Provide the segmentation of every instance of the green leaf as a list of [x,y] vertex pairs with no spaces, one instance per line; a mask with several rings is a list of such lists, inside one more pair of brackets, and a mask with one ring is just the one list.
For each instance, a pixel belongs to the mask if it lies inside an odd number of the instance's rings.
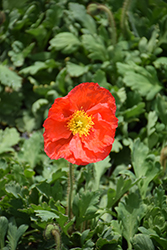
[[[46,29],[41,23],[38,27],[31,28],[26,30],[27,33],[31,35],[37,40],[40,47],[44,47],[46,43],[49,36],[49,34]],[[43,15],[42,16],[43,18]]]
[[19,159],[24,162],[28,162],[31,168],[34,168],[39,159],[39,152],[40,152],[43,140],[42,134],[38,132],[34,132],[30,138],[26,140],[25,140],[20,153],[19,154]]
[[6,10],[13,10],[15,8],[19,8],[17,9],[22,8],[26,5],[27,0],[24,0],[20,2],[21,1],[17,2],[19,1],[8,0],[4,0],[2,1],[3,3],[3,9]]
[[156,232],[157,231],[155,231],[151,229],[147,229],[143,227],[139,227],[139,231],[142,232],[142,233],[150,236],[150,238],[154,240],[154,243],[156,240],[156,245],[160,246],[161,247],[160,249],[166,250],[167,243],[167,239],[159,236]]
[[6,217],[2,216],[0,216],[0,249],[2,249],[4,247],[5,243],[5,236],[7,231],[8,225],[8,221]]
[[71,62],[67,62],[67,66],[65,67],[67,67],[67,71],[71,77],[77,77],[82,75],[88,72],[89,68],[89,66],[75,64]]
[[76,51],[80,45],[80,42],[77,37],[73,34],[69,32],[62,32],[58,34],[55,37],[50,40],[50,47],[48,48],[52,49],[54,48],[56,50],[62,50],[62,53],[66,54],[70,54]]
[[124,179],[122,175],[118,178],[117,177],[116,189],[109,188],[107,194],[108,201],[107,202],[107,207],[110,208],[118,201],[119,201],[120,198],[133,186],[140,180],[138,179],[137,178],[135,182],[132,182],[132,180],[128,178],[129,179]]
[[72,208],[73,212],[73,213],[76,217],[76,224],[77,228],[79,226],[81,222],[89,220],[96,217],[97,216],[96,212],[97,212],[96,206],[99,200],[99,192],[95,192],[91,191],[93,192],[82,192],[81,195],[77,194],[78,195],[75,195]]
[[21,195],[21,189],[20,184],[15,182],[16,181],[10,181],[10,182],[6,184],[5,188],[7,193],[8,193],[12,194],[15,198],[19,198],[19,195]]
[[149,136],[153,133],[155,132],[155,126],[158,119],[158,118],[155,111],[150,111],[148,115],[148,119],[147,130],[148,137]]
[[94,20],[91,16],[87,14],[85,7],[86,6],[76,3],[69,3],[69,8],[71,12],[73,17],[77,20],[81,22],[82,24],[90,33],[95,34],[96,32],[96,24]]
[[93,164],[93,174],[94,178],[92,184],[92,190],[94,191],[99,189],[100,184],[100,180],[102,176],[107,170],[110,166],[111,165],[109,161],[110,161],[109,155],[108,158],[107,156],[104,160]]
[[22,79],[21,77],[17,75],[14,71],[11,70],[7,67],[3,65],[0,65],[0,82],[4,85],[10,87],[12,87],[13,90],[17,90],[21,87]]
[[32,111],[34,115],[38,112],[40,112],[38,111],[42,108],[40,107],[44,107],[48,104],[48,100],[43,98],[41,98],[39,99],[33,103],[32,107]]
[[33,115],[32,117],[32,113],[28,110],[24,110],[22,114],[22,117],[21,118],[17,118],[16,121],[16,125],[21,132],[32,132],[33,129],[36,129],[39,121],[39,118],[37,121],[34,117]]
[[43,20],[43,25],[46,27],[51,29],[59,25],[61,18],[63,14],[63,5],[62,5],[58,3],[51,3],[50,8],[46,10],[45,14],[46,16],[44,22]]
[[0,130],[0,142],[1,140],[0,147],[0,154],[10,151],[14,151],[15,150],[11,147],[17,144],[19,142],[20,138],[19,134],[15,128],[7,128],[3,131],[4,130]]
[[163,68],[167,69],[167,58],[165,57],[160,57],[156,59],[153,63],[155,67],[159,69],[160,67],[160,69]]
[[119,245],[119,241],[120,237],[119,235],[115,235],[111,228],[112,227],[106,227],[98,239],[96,243],[97,248],[100,249],[113,250],[117,250],[121,249]]
[[145,176],[145,172],[146,172],[144,165],[145,161],[149,151],[148,147],[141,142],[139,138],[138,138],[134,141],[133,146],[131,149],[131,152],[132,162],[134,169],[136,177],[139,178],[142,176]]
[[45,221],[52,220],[60,217],[56,214],[50,211],[44,210],[35,210],[33,211],[37,214],[35,215],[41,218],[41,221]]
[[55,182],[52,186],[50,183],[42,182],[37,185],[36,186],[37,189],[40,193],[41,194],[49,199],[50,199],[52,196],[55,201],[60,200],[61,200],[63,195],[62,193],[63,191],[62,192],[62,187],[60,183],[59,182]]
[[133,146],[131,146],[131,152],[132,162],[135,174],[137,178],[139,178],[143,177],[143,179],[137,184],[139,185],[141,194],[143,198],[145,197],[147,190],[147,188],[149,184],[159,172],[160,170],[160,164],[157,162],[150,161],[148,155],[149,150],[147,146],[142,143],[139,138],[134,141]]
[[155,96],[162,88],[162,87],[158,79],[156,70],[155,69],[153,66],[147,66],[146,69],[142,67],[135,64],[136,63],[129,62],[129,64],[125,64],[118,62],[117,64],[118,72],[125,77],[123,77],[123,80],[126,85],[126,86],[131,87],[131,89],[139,92],[141,96],[147,97],[145,98],[148,100],[152,100]]
[[35,75],[38,71],[48,68],[48,67],[45,62],[36,61],[34,64],[35,65],[32,65],[22,69],[22,70],[19,71],[20,74],[28,74]]
[[156,100],[157,109],[159,118],[162,122],[163,123],[167,126],[167,118],[166,120],[167,116],[167,102],[165,98],[166,97],[164,97],[159,94],[158,93]]
[[35,174],[35,170],[34,172],[31,168],[27,168],[24,170],[24,174],[26,178],[32,178]]
[[105,72],[100,69],[98,69],[94,75],[93,78],[93,82],[97,82],[100,86],[106,88],[106,89],[110,89],[111,87],[111,86],[107,81]]
[[152,100],[156,94],[160,91],[162,87],[159,84],[153,85],[148,78],[144,76],[134,72],[128,72],[123,79],[126,85],[132,88],[132,90],[137,90],[142,96],[146,96],[147,101],[148,100]]
[[142,113],[145,111],[145,104],[146,103],[142,102],[137,105],[135,105],[131,108],[127,109],[122,113],[124,116],[125,120],[128,120],[133,117],[137,117]]
[[19,41],[14,41],[12,45],[12,49],[14,49],[8,52],[8,53],[11,58],[12,61],[15,66],[18,67],[22,66],[24,64],[24,60],[26,56],[27,57],[33,48],[35,44],[36,43],[32,43],[24,49],[23,50],[24,46],[23,43],[22,43]]
[[93,60],[107,61],[108,59],[108,54],[103,42],[101,38],[97,36],[95,36],[88,34],[84,34],[82,37],[82,41],[84,46],[87,51],[89,51],[89,57]]
[[123,227],[123,235],[125,238],[127,240],[129,249],[132,249],[131,244],[131,240],[137,231],[138,229],[139,224],[145,213],[146,209],[146,205],[142,202],[137,194],[133,193],[132,193],[127,196],[126,196],[124,200],[122,200],[119,203],[118,207],[115,208],[118,214],[118,218],[120,222],[121,220]]
[[123,147],[121,143],[120,143],[118,138],[115,138],[112,148],[112,152],[114,152],[118,153]]
[[136,235],[135,235],[132,241],[133,246],[135,250],[146,250],[150,249],[148,250],[153,250],[155,249],[152,241],[148,235],[142,234],[138,234]]
[[28,228],[28,225],[22,224],[18,229],[17,227],[14,219],[11,219],[11,220],[8,225],[8,230],[7,234],[8,244],[10,250],[16,250],[18,242],[20,238],[25,232]]

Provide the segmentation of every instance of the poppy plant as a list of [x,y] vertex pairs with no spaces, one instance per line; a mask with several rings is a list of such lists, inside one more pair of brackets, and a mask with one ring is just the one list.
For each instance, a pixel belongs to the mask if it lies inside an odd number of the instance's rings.
[[111,150],[114,141],[115,131],[117,127],[118,120],[115,116],[116,107],[114,98],[108,90],[98,85],[99,83],[87,82],[80,84],[70,91],[67,96],[55,99],[54,103],[49,111],[48,116],[43,125],[45,129],[43,136],[44,136],[44,149],[47,155],[52,159],[56,159],[63,158],[74,164],[83,165],[100,161],[107,157]]

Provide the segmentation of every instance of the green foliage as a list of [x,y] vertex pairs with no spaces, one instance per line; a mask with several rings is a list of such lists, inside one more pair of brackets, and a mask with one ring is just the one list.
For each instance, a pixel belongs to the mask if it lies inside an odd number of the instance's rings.
[[0,130],[0,142],[1,140],[0,149],[0,154],[10,151],[14,151],[15,150],[11,147],[15,145],[19,142],[20,139],[19,134],[15,128],[7,128],[3,131],[4,130]]
[[[55,249],[56,245],[54,230],[59,232],[61,239],[61,249],[66,250],[70,249],[101,250],[132,250],[146,249],[155,250],[167,250],[167,219],[166,198],[167,188],[166,167],[167,157],[164,149],[167,144],[167,35],[167,4],[165,0],[135,1],[126,0],[122,1],[115,0],[99,1],[103,12],[94,2],[94,7],[97,11],[88,14],[87,7],[91,3],[87,0],[73,1],[68,0],[30,1],[3,0],[0,4],[0,144],[0,250],[16,250]],[[116,114],[119,122],[112,150],[108,157],[102,161],[84,166],[74,166],[74,186],[71,221],[67,215],[68,205],[67,201],[68,185],[68,163],[64,159],[50,160],[46,155],[43,149],[43,130],[42,125],[55,98],[65,96],[70,90],[81,82],[98,82],[100,86],[109,90],[115,98],[117,107]],[[115,28],[117,40],[113,43],[113,32]]]

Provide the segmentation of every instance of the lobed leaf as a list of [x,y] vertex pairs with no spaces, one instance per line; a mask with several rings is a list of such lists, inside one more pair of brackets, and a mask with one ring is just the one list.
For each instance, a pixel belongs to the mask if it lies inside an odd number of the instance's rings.
[[73,34],[69,32],[62,32],[58,34],[55,37],[50,40],[50,47],[48,48],[58,50],[62,50],[62,53],[67,54],[65,53],[70,54],[76,51],[80,45],[80,42],[78,38]]
[[18,90],[21,86],[22,82],[22,78],[15,72],[11,70],[7,67],[3,65],[0,65],[0,82],[4,85],[10,87],[14,90]]
[[0,142],[1,140],[0,147],[0,154],[7,152],[13,151],[15,150],[11,147],[17,144],[19,142],[20,138],[19,134],[15,128],[7,128],[3,131],[4,130],[0,130]]

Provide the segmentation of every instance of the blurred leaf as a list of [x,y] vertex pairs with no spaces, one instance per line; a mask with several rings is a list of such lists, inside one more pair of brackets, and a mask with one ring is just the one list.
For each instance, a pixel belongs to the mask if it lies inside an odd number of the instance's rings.
[[130,64],[126,64],[120,63],[118,61],[117,66],[118,70],[120,74],[124,76],[123,79],[124,82],[127,86],[132,88],[132,90],[134,90],[138,91],[141,95],[141,96],[145,96],[147,100],[152,100],[157,93],[162,89],[162,87],[157,77],[157,73],[154,67],[152,66],[148,66],[146,69],[131,62],[128,63]]
[[156,59],[153,63],[155,67],[159,69],[163,68],[167,69],[167,58],[165,57],[160,57]]
[[34,75],[39,71],[43,69],[49,68],[48,67],[45,62],[35,61],[37,62],[33,63],[35,64],[22,69],[19,73],[22,74],[29,74]]
[[27,168],[24,170],[24,174],[26,178],[32,178],[35,174],[35,170],[34,172],[31,168]]
[[19,195],[21,195],[21,188],[18,182],[17,184],[15,181],[13,181],[9,182],[8,184],[6,184],[5,188],[7,192],[12,194],[14,197],[19,198]]
[[38,110],[42,109],[40,108],[44,106],[44,107],[48,104],[48,100],[40,98],[41,99],[39,99],[35,102],[33,103],[32,107],[32,111],[34,115],[38,112],[40,111]]
[[123,147],[121,143],[119,142],[118,138],[115,138],[114,142],[112,146],[112,152],[114,152],[118,153]]
[[7,241],[9,248],[9,249],[14,250],[16,250],[17,246],[17,244],[20,238],[25,232],[28,228],[28,225],[22,224],[18,229],[17,227],[14,219],[13,219],[9,222],[8,226],[7,239],[8,239]]
[[85,48],[89,53],[89,57],[93,60],[107,61],[108,59],[108,54],[103,42],[101,38],[97,36],[95,36],[88,34],[84,34],[82,37],[82,41]]
[[26,30],[26,32],[34,37],[38,42],[39,46],[40,46],[44,47],[47,41],[49,34],[44,26],[42,24],[37,27],[31,28]]
[[34,132],[30,138],[24,141],[24,143],[21,149],[21,151],[19,155],[19,159],[24,162],[28,162],[29,163],[31,168],[33,169],[38,161],[39,159],[39,154],[41,149],[42,141],[43,143],[43,138],[40,132]]
[[63,14],[63,5],[62,5],[58,3],[52,3],[50,7],[46,11],[46,16],[44,22],[43,20],[43,25],[48,28],[54,28],[54,27],[59,25],[61,18]]
[[52,196],[55,201],[60,200],[61,200],[63,195],[62,191],[62,187],[60,183],[59,182],[55,182],[55,183],[51,185],[50,183],[42,182],[37,185],[36,186],[37,190],[44,196],[49,199],[50,199]]
[[73,17],[77,20],[81,22],[84,27],[91,33],[94,34],[96,31],[96,24],[94,20],[91,16],[87,14],[85,7],[86,6],[76,3],[69,3],[69,8],[71,12]]
[[33,48],[35,44],[36,43],[32,43],[24,49],[23,50],[24,46],[20,41],[14,41],[12,45],[13,50],[9,51],[8,53],[11,58],[12,61],[15,66],[18,67],[22,66],[24,62],[25,57],[27,57]]
[[73,212],[73,213],[76,217],[76,226],[78,227],[81,223],[81,222],[89,220],[96,217],[97,216],[96,211],[97,211],[96,206],[99,200],[99,192],[95,192],[91,191],[93,192],[83,192],[81,195],[77,194],[75,195],[72,208]]
[[56,81],[56,85],[60,91],[64,94],[66,93],[66,78],[67,72],[66,68],[64,68],[57,74]]
[[135,250],[146,250],[150,249],[148,250],[153,250],[155,249],[152,241],[148,235],[140,234],[138,234],[134,236],[132,243]]
[[10,87],[12,87],[13,90],[17,90],[21,87],[22,79],[21,77],[16,74],[16,73],[5,66],[4,65],[0,65],[0,82],[4,85]]
[[124,116],[125,120],[128,120],[133,117],[137,117],[146,110],[145,109],[144,110],[145,104],[146,103],[142,102],[140,103],[139,104],[134,106],[131,108],[127,109],[123,112],[122,113]]
[[167,100],[159,94],[158,94],[156,98],[157,102],[156,102],[158,114],[160,120],[167,126],[167,118],[166,120],[167,116]]
[[157,162],[153,162],[150,160],[149,159],[148,154],[149,150],[147,146],[142,143],[139,138],[134,141],[133,146],[131,146],[131,152],[132,162],[135,174],[137,178],[139,178],[143,177],[143,179],[139,182],[140,192],[143,198],[145,197],[147,190],[149,184],[159,172],[160,170],[160,164]]
[[5,236],[7,231],[8,225],[8,221],[6,217],[2,216],[0,216],[0,249],[2,249],[4,247],[5,243]]
[[127,241],[128,243],[128,248],[131,249],[132,249],[131,244],[131,240],[137,231],[138,229],[139,224],[145,213],[146,209],[146,205],[142,202],[137,194],[133,193],[132,193],[127,196],[125,196],[125,199],[120,201],[118,207],[115,208],[118,214],[118,218],[120,222],[121,220],[123,227],[123,235]]
[[153,133],[155,132],[155,127],[154,127],[156,123],[158,118],[155,111],[151,111],[153,112],[149,112],[148,117],[147,132],[148,136],[149,136]]
[[157,245],[161,247],[160,249],[166,250],[167,243],[167,239],[159,236],[155,231],[151,229],[147,229],[143,227],[139,227],[139,231],[143,233],[143,235],[145,234],[150,236],[150,238],[154,240],[154,243],[156,240],[156,245],[159,244]]
[[116,184],[116,189],[109,188],[107,194],[107,199],[108,199],[107,203],[107,207],[110,208],[118,201],[119,201],[120,198],[133,186],[138,182],[139,182],[139,179],[136,179],[133,183],[132,180],[130,178],[126,179],[123,178],[123,176],[121,176],[115,181],[117,181]]
[[110,89],[111,86],[107,81],[105,72],[100,69],[98,69],[95,73],[93,78],[93,82],[97,82],[100,86],[105,88]]
[[134,169],[135,173],[137,177],[138,178],[142,176],[145,176],[145,172],[146,172],[144,164],[149,151],[148,147],[141,142],[140,143],[140,139],[139,138],[134,141],[133,146],[131,149],[132,158],[132,162]]
[[21,8],[26,4],[27,0],[24,0],[20,2],[11,0],[2,0],[3,8],[3,9],[8,10],[12,10],[14,8]]
[[52,220],[60,217],[57,217],[59,216],[54,213],[50,211],[42,210],[35,210],[33,211],[37,214],[35,215],[41,218],[41,221],[45,221]]
[[14,151],[15,150],[11,147],[17,144],[19,142],[20,138],[19,134],[15,128],[7,128],[3,131],[4,130],[0,130],[0,142],[1,140],[0,147],[0,154],[6,152],[10,151]]
[[[153,85],[148,78],[137,73],[133,72],[129,72],[125,75],[124,80],[124,81],[126,85],[131,87],[133,91],[134,90],[137,90],[142,96],[146,96],[147,100],[150,100],[154,98],[155,94],[156,94],[160,91],[162,87],[159,84]],[[155,84],[155,79],[154,82]]]
[[39,120],[38,119],[38,123],[36,120],[28,110],[25,110],[25,112],[24,110],[21,118],[17,118],[16,121],[16,125],[21,132],[32,132],[32,130],[36,128],[38,124]]
[[111,228],[106,227],[98,239],[96,243],[96,245],[98,249],[103,249],[105,248],[107,250],[111,249],[112,250],[117,250],[122,249],[119,245],[119,241],[120,237],[119,235],[115,235]]
[[75,64],[71,62],[67,62],[67,71],[70,75],[72,77],[77,77],[83,75],[83,74],[88,72],[89,68],[89,66]]
[[93,172],[94,178],[92,184],[92,190],[95,191],[93,190],[98,190],[100,186],[100,180],[103,174],[109,169],[110,165],[111,165],[109,161],[110,161],[110,160],[109,156],[104,159],[104,160],[93,164]]
[[69,32],[62,32],[58,34],[55,37],[50,40],[50,49],[62,50],[62,53],[67,54],[65,53],[70,54],[76,51],[80,45],[80,42],[77,37],[73,34]]

